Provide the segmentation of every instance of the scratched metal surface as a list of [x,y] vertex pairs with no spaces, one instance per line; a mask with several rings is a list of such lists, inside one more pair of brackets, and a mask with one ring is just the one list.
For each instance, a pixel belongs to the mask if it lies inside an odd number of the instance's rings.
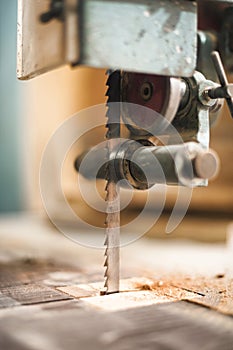
[[[82,12],[80,18],[81,35],[80,46],[81,54],[79,64],[101,68],[118,68],[126,70],[168,75],[189,76],[193,73],[196,61],[196,33],[197,19],[195,2],[184,0],[177,1],[173,0],[156,1],[152,0],[117,1],[85,0],[82,5]],[[56,20],[43,25],[39,20],[39,16],[49,8],[49,0],[18,0],[18,51],[17,74],[19,79],[29,79],[68,62],[66,57],[65,28],[65,24]],[[77,42],[79,37],[77,31]]]
[[40,14],[41,14],[48,10],[50,4],[50,0],[18,0],[18,11],[17,34],[17,77],[20,79],[29,79],[61,65],[65,63],[64,23],[57,21],[52,21],[48,24],[44,24],[40,23],[39,18]]
[[131,1],[102,1],[90,0],[84,2],[82,62],[88,66],[101,67],[121,68],[125,70],[176,76],[191,76],[194,70],[196,61],[196,28],[197,24],[196,7],[196,3],[184,0],[178,1],[173,0],[159,1],[150,0],[146,1],[137,0]]

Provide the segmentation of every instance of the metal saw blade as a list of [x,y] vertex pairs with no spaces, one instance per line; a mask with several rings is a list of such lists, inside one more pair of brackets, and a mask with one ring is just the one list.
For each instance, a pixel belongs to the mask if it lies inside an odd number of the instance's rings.
[[[105,294],[109,294],[119,292],[119,283],[120,247],[120,197],[117,188],[117,183],[114,166],[113,162],[109,161],[106,170],[106,178],[107,182],[106,187],[106,199],[107,203],[106,214],[106,235],[105,244],[106,248],[105,253],[105,261],[104,266],[106,267],[105,276]],[[105,95],[108,97],[107,104],[108,109],[106,115],[107,119],[106,128],[107,128],[106,139],[109,140],[108,145],[108,157],[110,161],[114,147],[120,136],[120,89],[121,75],[120,71],[115,71],[113,72],[107,72],[108,76],[107,83],[108,89]]]

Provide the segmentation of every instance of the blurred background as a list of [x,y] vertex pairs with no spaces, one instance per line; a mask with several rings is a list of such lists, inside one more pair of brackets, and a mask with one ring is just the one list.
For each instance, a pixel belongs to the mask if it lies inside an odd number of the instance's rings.
[[[85,108],[105,102],[106,80],[105,71],[81,67],[73,69],[65,66],[28,81],[17,81],[16,74],[17,0],[1,0],[0,9],[0,128],[0,214],[16,212],[31,212],[41,214],[46,218],[40,195],[39,184],[39,170],[42,153],[49,139],[60,124],[72,115]],[[233,123],[227,110],[224,109],[221,116],[211,132],[211,146],[219,155],[221,162],[221,167],[218,177],[209,183],[209,187],[194,189],[191,203],[187,214],[181,225],[175,231],[171,237],[182,237],[199,240],[210,241],[225,241],[227,228],[232,219],[233,209]],[[90,142],[94,144],[98,140],[104,140],[104,130],[99,130],[81,140],[72,150],[65,164],[63,180],[64,192],[69,203],[80,216],[89,222],[102,226],[104,222],[104,216],[94,211],[82,200],[77,187],[77,175],[73,167],[75,152],[79,152],[81,147],[87,147]],[[161,238],[168,238],[164,234],[164,229],[171,210],[176,200],[177,188],[171,188],[168,192],[164,213],[156,226],[149,231],[148,235]],[[129,221],[138,214],[143,207],[146,197],[146,193],[136,193],[130,206],[122,215],[123,221]],[[66,220],[63,210],[59,205],[59,199],[55,185],[50,193],[54,204],[54,211],[62,220]],[[48,168],[48,175],[55,184],[58,177],[56,165],[56,149],[51,160],[51,164]],[[153,215],[153,207],[150,214]]]

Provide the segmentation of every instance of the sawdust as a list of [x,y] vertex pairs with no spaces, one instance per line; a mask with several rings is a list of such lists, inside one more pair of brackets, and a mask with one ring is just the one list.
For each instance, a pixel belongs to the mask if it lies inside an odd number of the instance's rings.
[[162,292],[161,286],[162,287],[167,287],[167,284],[163,284],[165,283],[161,280],[157,281],[149,281],[145,283],[141,282],[135,282],[134,285],[135,289],[143,291],[143,290],[152,291],[158,291]]

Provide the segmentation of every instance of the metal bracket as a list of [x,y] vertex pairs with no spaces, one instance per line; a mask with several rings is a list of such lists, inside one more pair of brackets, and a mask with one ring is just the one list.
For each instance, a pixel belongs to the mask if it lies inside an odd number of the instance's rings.
[[197,15],[196,2],[184,0],[166,0],[162,2],[151,0],[128,1],[120,0],[116,1],[106,0],[64,0],[64,22],[55,19],[45,24],[40,22],[40,15],[50,9],[50,0],[18,0],[18,63],[17,74],[19,79],[28,79],[63,64],[78,64],[101,68],[109,68],[172,76],[191,76],[194,72],[196,61],[196,39]]
[[22,80],[29,79],[53,69],[66,63],[75,64],[79,59],[79,47],[80,41],[79,37],[78,16],[78,0],[64,0],[64,9],[63,20],[58,19],[53,16],[47,21],[41,20],[41,15],[48,13],[51,9],[51,0],[18,0],[18,14],[17,37],[17,77]]

